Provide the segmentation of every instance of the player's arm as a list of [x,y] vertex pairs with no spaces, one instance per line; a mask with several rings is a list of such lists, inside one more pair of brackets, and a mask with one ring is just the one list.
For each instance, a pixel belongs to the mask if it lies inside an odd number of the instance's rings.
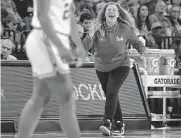
[[37,5],[38,13],[37,11],[39,21],[40,21],[41,26],[43,30],[46,34],[49,39],[50,37],[50,39],[53,43],[64,51],[66,50],[63,46],[61,41],[58,37],[55,32],[55,30],[53,26],[52,20],[49,18],[48,14],[50,2],[52,0],[37,0]]

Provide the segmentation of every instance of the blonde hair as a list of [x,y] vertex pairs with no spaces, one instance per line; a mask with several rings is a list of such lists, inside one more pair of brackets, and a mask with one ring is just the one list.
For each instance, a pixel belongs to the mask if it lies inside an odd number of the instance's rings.
[[98,18],[99,24],[100,24],[102,25],[105,21],[105,13],[106,9],[109,5],[113,5],[112,4],[117,6],[119,14],[118,20],[124,23],[130,27],[135,33],[137,35],[139,35],[139,31],[136,27],[135,22],[135,18],[134,20],[133,15],[126,10],[116,3],[112,2],[107,3],[104,7],[103,7],[98,16]]

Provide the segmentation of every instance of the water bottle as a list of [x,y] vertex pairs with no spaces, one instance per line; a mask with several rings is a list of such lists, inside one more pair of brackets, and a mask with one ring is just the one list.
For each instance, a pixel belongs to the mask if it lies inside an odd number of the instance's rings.
[[172,115],[173,107],[168,107],[168,111],[169,115],[168,113],[168,119],[171,119],[172,117]]

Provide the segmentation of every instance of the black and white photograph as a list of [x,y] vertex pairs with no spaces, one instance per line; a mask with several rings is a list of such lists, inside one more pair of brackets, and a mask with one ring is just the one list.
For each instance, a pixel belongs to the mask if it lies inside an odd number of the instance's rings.
[[1,138],[181,138],[181,0],[1,0],[1,25],[0,29],[1,37],[1,64],[0,71],[1,75],[0,86],[0,108]]

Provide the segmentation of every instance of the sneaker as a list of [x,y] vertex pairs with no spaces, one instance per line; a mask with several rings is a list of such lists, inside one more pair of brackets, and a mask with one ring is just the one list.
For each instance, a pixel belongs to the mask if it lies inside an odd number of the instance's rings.
[[123,135],[125,131],[125,124],[121,121],[117,121],[113,124],[115,125],[114,130],[114,134],[116,134]]
[[112,124],[110,120],[108,119],[104,119],[103,123],[100,127],[100,131],[101,131],[103,135],[108,136],[112,135],[111,134],[111,126]]

